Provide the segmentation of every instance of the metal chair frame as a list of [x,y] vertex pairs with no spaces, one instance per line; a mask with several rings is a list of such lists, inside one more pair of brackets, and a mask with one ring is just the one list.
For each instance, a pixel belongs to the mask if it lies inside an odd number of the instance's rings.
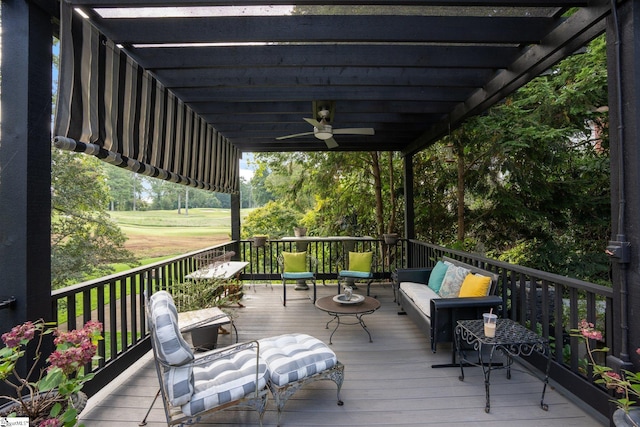
[[312,281],[313,287],[313,294],[312,303],[315,303],[317,295],[316,282],[317,265],[318,263],[317,259],[307,253],[306,258],[306,265],[310,267],[309,271],[297,273],[291,273],[289,277],[284,271],[285,267],[284,262],[284,257],[281,252],[278,256],[277,260],[281,274],[283,289],[283,305],[286,306],[287,297],[286,292],[286,282],[292,280],[300,281],[301,280],[307,281],[308,280]]

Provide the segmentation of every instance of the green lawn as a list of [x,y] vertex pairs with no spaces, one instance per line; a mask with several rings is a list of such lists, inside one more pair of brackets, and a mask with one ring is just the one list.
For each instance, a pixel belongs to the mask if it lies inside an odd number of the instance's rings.
[[[189,214],[178,214],[177,210],[161,211],[118,211],[110,212],[111,217],[117,222],[128,239],[127,244],[128,248],[133,251],[142,265],[148,264],[229,240],[230,230],[230,209],[200,208],[198,209],[189,209]],[[58,319],[61,323],[66,322],[67,314],[66,307],[59,307]],[[115,272],[120,272],[130,269],[130,265],[114,264]],[[82,295],[78,295],[76,302],[77,313],[82,313]],[[95,308],[97,304],[96,292],[91,292],[91,307]],[[244,210],[240,213],[242,218],[246,216],[250,210]],[[130,292],[131,283],[127,283],[126,294]],[[116,297],[120,299],[120,287],[116,291]],[[108,304],[109,297],[107,294],[106,299]]]
[[226,209],[200,208],[196,209],[189,209],[189,214],[185,215],[183,209],[182,214],[178,214],[176,210],[125,211],[116,211],[110,212],[111,217],[123,227],[154,229],[166,229],[165,232],[174,229],[194,229],[199,228],[210,229],[214,229],[220,232],[229,232],[230,228],[230,210]]

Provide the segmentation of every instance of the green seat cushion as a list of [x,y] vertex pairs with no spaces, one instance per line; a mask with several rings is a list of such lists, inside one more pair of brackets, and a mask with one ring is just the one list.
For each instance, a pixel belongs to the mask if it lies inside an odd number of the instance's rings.
[[373,252],[349,252],[349,271],[353,271],[370,272],[371,268]]
[[438,261],[431,272],[429,278],[428,283],[428,287],[432,289],[434,292],[439,293],[443,280],[448,269],[451,264],[448,262]]
[[306,252],[282,252],[284,264],[284,273],[304,272],[308,271],[306,264],[307,254]]

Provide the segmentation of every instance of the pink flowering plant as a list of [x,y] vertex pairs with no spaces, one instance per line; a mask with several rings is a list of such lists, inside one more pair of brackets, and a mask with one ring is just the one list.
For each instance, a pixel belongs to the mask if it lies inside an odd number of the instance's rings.
[[[16,391],[13,396],[0,396],[0,399],[11,402],[10,409],[0,412],[0,416],[12,416],[29,417],[31,427],[69,427],[77,425],[78,418],[77,399],[84,384],[92,378],[93,374],[84,374],[84,366],[96,359],[97,343],[101,338],[102,326],[100,322],[88,321],[82,329],[64,332],[41,320],[33,322],[29,321],[12,329],[1,337],[5,345],[0,351],[0,379]],[[16,367],[19,360],[25,356],[27,344],[35,341],[34,360],[24,377],[17,372]],[[38,368],[40,360],[43,356],[41,352],[44,335],[53,334],[55,349],[46,360],[50,364],[46,367]]]
[[[623,370],[619,374],[610,367],[598,364],[595,359],[595,353],[601,352],[606,354],[609,350],[607,347],[599,348],[594,348],[592,342],[595,341],[602,341],[603,337],[602,333],[596,329],[593,324],[581,319],[577,329],[571,331],[571,335],[582,338],[585,343],[587,352],[588,363],[592,366],[595,383],[603,385],[606,389],[614,391],[617,397],[612,400],[617,406],[628,413],[630,408],[640,401],[640,373]],[[640,348],[635,351],[640,355]]]

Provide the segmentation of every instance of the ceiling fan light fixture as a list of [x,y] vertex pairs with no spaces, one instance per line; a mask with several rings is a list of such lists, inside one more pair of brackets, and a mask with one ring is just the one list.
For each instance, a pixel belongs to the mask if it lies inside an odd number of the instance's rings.
[[314,136],[319,139],[322,140],[326,140],[332,138],[333,134],[331,125],[325,124],[324,124],[322,128],[320,128],[314,127]]

